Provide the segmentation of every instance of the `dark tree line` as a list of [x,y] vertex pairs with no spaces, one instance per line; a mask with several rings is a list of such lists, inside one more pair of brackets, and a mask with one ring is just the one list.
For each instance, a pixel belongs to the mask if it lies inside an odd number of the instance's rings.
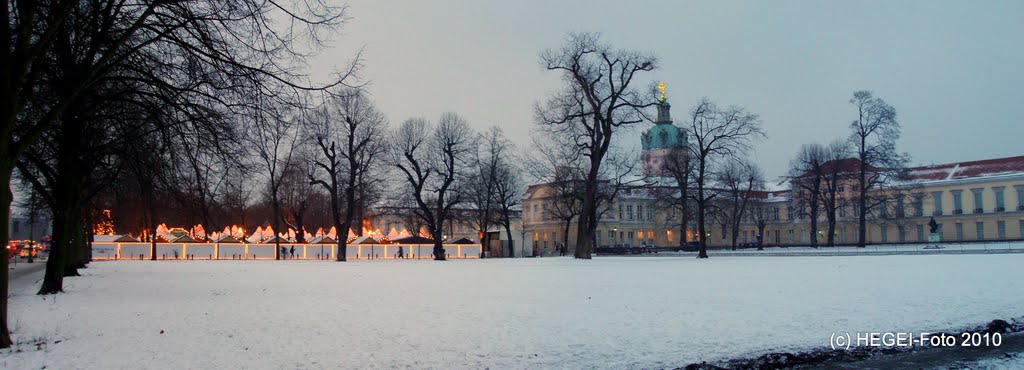
[[[335,81],[317,87],[294,67],[306,56],[302,44],[316,44],[320,31],[336,28],[344,18],[344,9],[308,1],[295,10],[272,2],[237,2],[231,6],[209,1],[169,2],[157,1],[14,1],[5,6],[0,82],[4,95],[0,110],[4,119],[0,144],[0,180],[8,189],[0,192],[0,203],[9,210],[13,175],[43,198],[51,212],[54,234],[40,295],[61,292],[63,277],[75,275],[87,262],[94,201],[118,199],[112,191],[135,190],[147,210],[150,236],[154,231],[162,196],[169,196],[204,220],[210,220],[218,187],[228,181],[210,176],[211,168],[227,171],[238,151],[240,117],[252,117],[261,109],[254,101],[263,99],[292,105],[302,93],[338,85],[354,71],[343,71]],[[5,258],[0,270],[0,348],[11,344],[6,323],[7,271]],[[0,220],[0,239],[8,239],[8,219]],[[282,21],[291,25],[273,28]]]

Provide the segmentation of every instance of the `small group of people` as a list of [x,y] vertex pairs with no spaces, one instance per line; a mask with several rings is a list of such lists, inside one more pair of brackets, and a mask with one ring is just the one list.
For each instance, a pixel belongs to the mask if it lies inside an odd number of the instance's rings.
[[280,247],[280,256],[285,259],[289,258],[289,252],[290,254],[290,258],[294,259],[295,257],[295,249],[294,245],[292,246],[291,246],[290,250],[283,246]]

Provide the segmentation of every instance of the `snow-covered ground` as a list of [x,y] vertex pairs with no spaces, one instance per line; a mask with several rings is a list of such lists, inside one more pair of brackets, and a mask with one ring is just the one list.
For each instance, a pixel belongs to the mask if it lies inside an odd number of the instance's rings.
[[[723,255],[736,256],[759,255],[767,256],[776,255],[788,256],[793,255],[862,255],[885,254],[961,254],[994,253],[1024,253],[1024,244],[1019,241],[1012,241],[1008,242],[952,242],[930,243],[900,244],[881,244],[869,245],[863,248],[845,245],[841,246],[812,248],[808,246],[764,247],[762,251],[755,248],[740,248],[734,251],[728,248],[712,248],[708,250],[709,255]],[[669,255],[696,255],[696,252],[660,252]]]
[[914,332],[961,328],[1024,315],[1024,254],[804,257],[714,257],[710,259],[647,257],[599,257],[591,261],[558,258],[433,261],[157,261],[95,262],[82,277],[66,279],[65,295],[35,297],[36,285],[12,289],[10,320],[20,353],[0,352],[0,368],[364,368],[368,367],[465,368],[662,368],[783,350],[801,350],[826,347],[832,332]]

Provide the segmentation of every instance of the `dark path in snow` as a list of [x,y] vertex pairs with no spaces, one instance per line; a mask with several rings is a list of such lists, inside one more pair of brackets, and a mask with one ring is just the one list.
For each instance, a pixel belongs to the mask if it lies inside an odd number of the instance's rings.
[[42,278],[45,271],[46,261],[45,259],[37,259],[32,263],[30,264],[26,262],[20,261],[16,268],[12,268],[9,272],[9,291],[15,292],[15,289],[20,289],[26,286],[35,284]]
[[[1001,333],[1001,342],[999,346],[964,347],[959,345],[950,347],[914,347],[910,348],[874,347],[853,347],[847,350],[836,350],[824,348],[798,353],[777,352],[764,354],[756,357],[735,359],[716,363],[694,363],[679,369],[694,370],[751,369],[841,369],[946,369],[981,368],[1024,368],[1024,327],[1020,323],[1022,318],[1014,318],[1011,323],[1003,320],[993,320],[988,325],[964,331],[974,333]],[[961,332],[945,332],[956,338],[961,338]],[[933,331],[933,335],[941,334]]]

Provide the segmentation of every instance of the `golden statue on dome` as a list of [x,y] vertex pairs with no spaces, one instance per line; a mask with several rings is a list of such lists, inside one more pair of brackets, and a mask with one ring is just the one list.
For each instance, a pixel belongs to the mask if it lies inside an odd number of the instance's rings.
[[666,89],[664,80],[663,82],[662,80],[657,86],[657,87],[660,92],[660,96],[659,100],[664,103],[666,99],[665,92]]

